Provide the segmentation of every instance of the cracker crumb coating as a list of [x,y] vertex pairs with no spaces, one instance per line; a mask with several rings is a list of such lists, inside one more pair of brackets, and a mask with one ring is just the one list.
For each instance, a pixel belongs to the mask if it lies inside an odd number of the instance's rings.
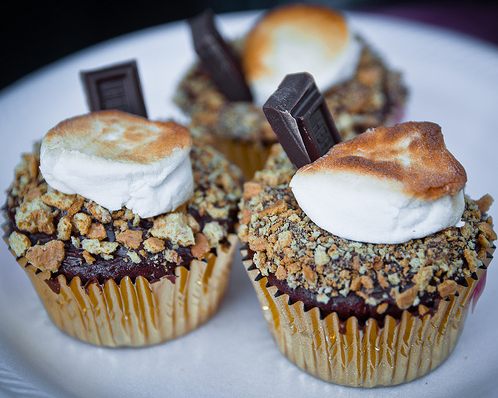
[[457,283],[464,284],[466,278],[472,277],[476,270],[482,266],[488,249],[497,237],[492,226],[492,219],[485,214],[492,200],[488,194],[476,202],[466,197],[466,208],[462,218],[465,223],[462,228],[452,227],[426,237],[395,245],[363,243],[340,238],[316,226],[299,207],[288,184],[296,171],[279,144],[275,144],[265,170],[257,172],[253,180],[245,184],[244,194],[239,206],[239,236],[252,252],[252,261],[264,277],[270,275],[283,282],[291,289],[303,288],[312,293],[319,302],[327,303],[335,297],[353,295],[360,297],[367,305],[377,307],[377,312],[382,313],[387,308],[386,304],[396,304],[400,310],[417,307],[425,295],[442,298],[455,293]]
[[[148,267],[156,273],[174,275],[174,268],[179,265],[187,266],[193,258],[203,260],[217,247],[225,245],[227,234],[235,232],[237,205],[242,193],[242,176],[240,170],[224,159],[218,152],[202,143],[192,148],[191,157],[195,184],[193,197],[186,203],[170,213],[144,219],[125,208],[111,212],[96,203],[78,195],[67,195],[53,189],[47,184],[39,171],[39,145],[35,147],[34,153],[23,156],[22,162],[16,169],[13,183],[8,191],[7,201],[3,208],[7,221],[6,235],[10,247],[17,257],[25,256],[29,263],[42,270],[51,270],[54,278],[60,273],[65,274],[64,266],[70,263],[82,271],[82,283],[89,282],[83,274],[94,275],[89,269],[103,267],[118,262],[129,268],[134,266],[133,271],[155,281],[157,275],[147,275],[148,271],[139,267]],[[66,275],[68,280],[76,275]]]
[[[391,124],[396,119],[404,105],[408,91],[402,81],[400,72],[390,70],[382,60],[362,38],[363,52],[357,72],[354,78],[323,93],[328,106],[343,140],[351,138],[363,132],[368,128]],[[250,102],[230,102],[216,87],[209,75],[200,65],[196,63],[179,84],[174,100],[182,110],[192,117],[191,127],[222,137],[249,141],[276,142],[276,138],[261,109]],[[239,39],[232,44],[236,54],[240,54],[244,39]]]

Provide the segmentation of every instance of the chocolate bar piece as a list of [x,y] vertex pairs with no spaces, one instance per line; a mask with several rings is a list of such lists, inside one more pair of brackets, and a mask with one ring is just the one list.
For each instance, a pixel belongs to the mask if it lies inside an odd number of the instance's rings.
[[87,98],[88,103],[91,111],[115,109],[145,117],[147,117],[147,114],[141,87],[136,61],[128,62],[96,70],[80,72]]
[[263,106],[263,111],[269,123],[294,166],[298,168],[310,163],[322,156],[335,144],[342,141],[329,110],[322,95],[316,87],[313,77],[307,73],[288,74]]
[[214,24],[214,16],[212,10],[206,10],[201,14],[189,20],[189,25],[191,29],[194,47],[200,59],[202,66],[206,69],[221,92],[231,101],[252,101],[252,96],[245,80],[243,72],[239,61],[231,49],[223,39]]

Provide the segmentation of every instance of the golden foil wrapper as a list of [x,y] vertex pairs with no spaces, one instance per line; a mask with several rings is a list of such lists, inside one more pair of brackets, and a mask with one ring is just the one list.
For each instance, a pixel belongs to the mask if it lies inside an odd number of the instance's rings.
[[263,168],[269,155],[272,144],[267,144],[257,141],[245,141],[214,136],[209,139],[212,139],[211,143],[217,150],[225,155],[227,159],[241,169],[245,178],[248,180],[252,178],[255,172]]
[[138,277],[134,283],[129,277],[124,277],[118,285],[112,278],[103,285],[92,283],[87,287],[83,287],[78,276],[68,284],[64,276],[60,275],[57,280],[60,285],[60,293],[54,292],[44,280],[50,278],[50,272],[40,272],[23,257],[17,259],[30,278],[51,319],[64,332],[78,339],[95,345],[112,347],[127,346],[144,346],[156,344],[170,340],[185,334],[203,324],[216,312],[225,293],[228,284],[231,263],[238,240],[236,234],[229,234],[228,239],[230,247],[217,247],[217,254],[208,253],[207,262],[196,260],[191,261],[190,270],[180,267],[175,268],[176,279],[174,284],[165,277],[151,284],[144,277]]
[[[244,265],[256,292],[271,333],[281,352],[292,362],[302,370],[316,377],[332,383],[348,386],[363,387],[385,386],[401,384],[423,376],[436,368],[448,357],[455,347],[463,328],[474,289],[485,272],[492,258],[492,249],[488,251],[483,267],[477,270],[477,279],[467,278],[468,287],[458,285],[457,293],[441,300],[437,310],[433,315],[415,316],[404,310],[400,321],[386,315],[384,326],[380,327],[376,320],[370,318],[364,327],[360,327],[356,317],[351,317],[346,321],[340,321],[336,312],[321,319],[318,307],[305,312],[303,303],[299,302],[289,305],[289,295],[281,294],[276,297],[277,288],[267,284],[267,277],[261,277],[258,269],[252,266],[252,260],[244,260]],[[247,252],[242,251],[243,259]]]

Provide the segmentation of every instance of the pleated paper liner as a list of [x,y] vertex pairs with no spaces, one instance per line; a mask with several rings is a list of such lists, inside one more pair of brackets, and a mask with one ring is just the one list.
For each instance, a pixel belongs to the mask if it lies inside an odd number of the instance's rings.
[[247,141],[232,139],[221,137],[212,136],[212,145],[219,151],[225,155],[227,159],[241,169],[244,176],[247,180],[251,179],[256,171],[263,169],[270,152],[270,149],[273,143],[267,143],[256,141]]
[[[278,291],[276,287],[267,284],[267,278],[262,276],[250,260],[245,260],[244,265],[256,292],[271,333],[280,350],[287,358],[304,371],[326,381],[347,386],[369,387],[395,385],[407,382],[423,376],[438,367],[449,355],[456,345],[463,328],[474,289],[485,272],[492,258],[494,247],[489,249],[482,267],[477,270],[473,277],[467,279],[468,287],[458,285],[457,293],[441,300],[437,311],[433,315],[415,316],[404,310],[400,321],[386,315],[384,326],[380,327],[375,319],[368,320],[365,327],[361,328],[356,317],[350,317],[345,323],[340,321],[336,313],[331,313],[322,320],[318,307],[305,312],[303,302],[289,303],[289,296]],[[247,252],[242,249],[242,257],[246,258]]]
[[60,285],[60,293],[55,293],[44,280],[50,278],[50,272],[40,272],[22,256],[18,261],[30,278],[49,314],[54,323],[64,332],[78,339],[95,345],[112,347],[127,346],[147,346],[167,341],[186,334],[206,322],[216,312],[225,293],[228,284],[231,263],[238,240],[236,234],[229,234],[228,239],[230,246],[225,248],[218,247],[215,255],[211,253],[207,256],[207,262],[196,260],[191,261],[190,270],[180,267],[175,268],[176,281],[173,283],[165,277],[151,284],[144,277],[138,277],[134,282],[127,276],[118,284],[111,279],[102,286],[95,282],[84,288],[77,276],[68,284],[64,276],[60,275],[57,280]]

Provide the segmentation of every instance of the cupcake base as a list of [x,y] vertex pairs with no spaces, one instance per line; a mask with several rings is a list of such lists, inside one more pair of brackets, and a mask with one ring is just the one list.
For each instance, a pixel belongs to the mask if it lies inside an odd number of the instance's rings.
[[190,270],[178,266],[175,271],[176,279],[174,283],[165,277],[151,284],[144,277],[138,277],[134,282],[128,277],[123,278],[119,284],[110,279],[103,285],[92,283],[85,287],[77,276],[68,284],[62,274],[56,279],[60,287],[56,293],[45,281],[50,278],[50,272],[41,272],[27,262],[26,257],[20,257],[18,261],[30,278],[52,321],[64,332],[78,339],[95,345],[111,347],[128,346],[148,346],[176,338],[189,332],[206,322],[216,312],[225,293],[229,278],[232,258],[238,242],[237,236],[231,233],[228,237],[229,247],[218,247],[216,255],[210,254],[206,257],[207,262],[197,260],[191,261]]
[[[493,247],[488,252],[482,267],[476,271],[476,279],[467,278],[468,287],[459,286],[456,294],[448,296],[447,300],[441,300],[437,311],[432,315],[428,313],[421,317],[412,315],[406,310],[399,321],[387,315],[382,328],[374,319],[369,319],[364,327],[360,326],[356,317],[351,317],[346,321],[340,321],[336,313],[331,313],[322,320],[318,307],[305,312],[302,302],[289,303],[289,296],[285,294],[278,294],[277,288],[267,284],[267,277],[262,277],[257,268],[253,266],[252,260],[245,260],[244,265],[256,292],[271,333],[281,352],[292,362],[302,370],[314,376],[329,382],[346,386],[365,387],[386,386],[404,383],[423,376],[433,370],[446,360],[455,347],[464,325],[470,303],[478,282],[483,276],[492,258]],[[248,254],[242,251],[243,259]]]

